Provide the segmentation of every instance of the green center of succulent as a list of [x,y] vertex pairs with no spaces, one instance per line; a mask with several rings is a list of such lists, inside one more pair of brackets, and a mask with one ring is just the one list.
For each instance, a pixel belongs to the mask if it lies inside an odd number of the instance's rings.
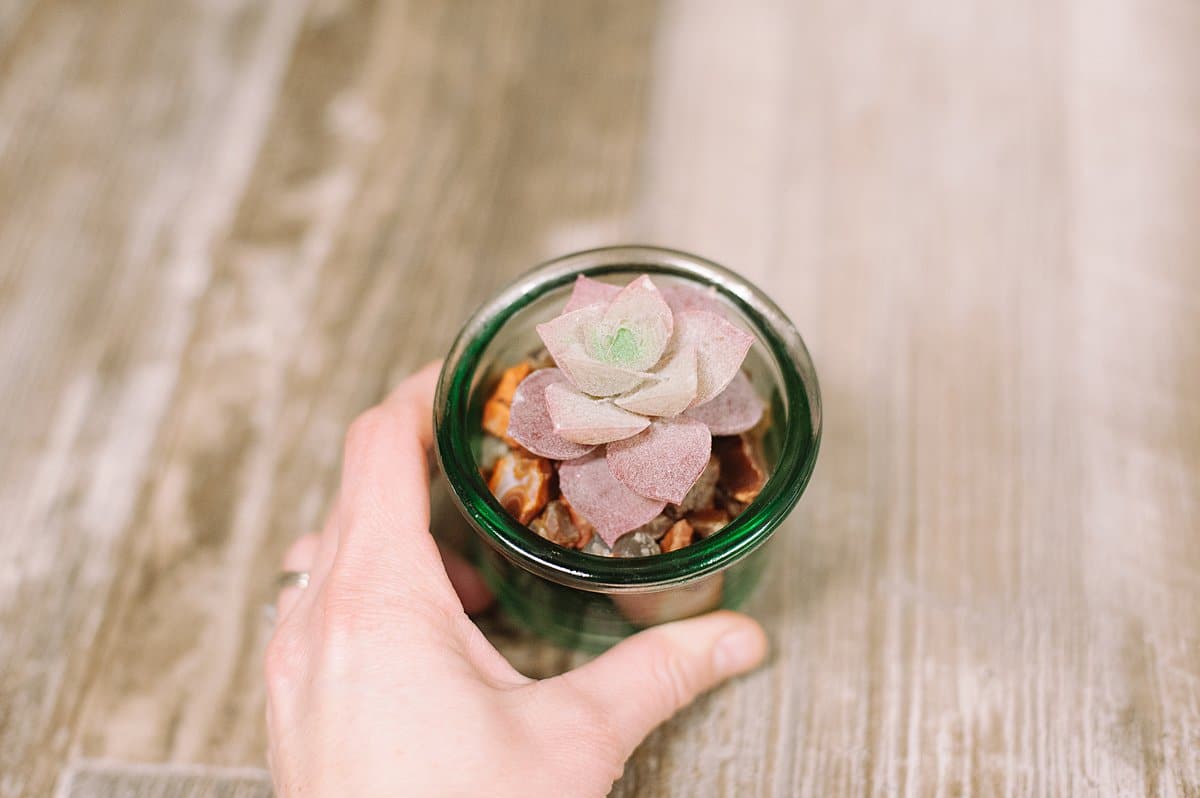
[[636,359],[640,354],[641,349],[637,336],[627,328],[621,327],[607,340],[607,348],[612,362],[624,363]]
[[640,336],[633,330],[625,326],[620,326],[615,331],[608,333],[598,331],[592,340],[589,348],[592,356],[603,362],[618,365],[624,365],[637,360],[642,354],[642,344]]

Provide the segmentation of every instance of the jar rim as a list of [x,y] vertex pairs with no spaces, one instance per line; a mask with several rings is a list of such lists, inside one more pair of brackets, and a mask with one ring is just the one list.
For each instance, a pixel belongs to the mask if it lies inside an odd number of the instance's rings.
[[[524,273],[471,315],[453,344],[439,376],[434,408],[435,449],[456,504],[485,542],[515,564],[535,574],[570,587],[603,592],[647,591],[679,586],[727,568],[765,543],[794,507],[810,480],[821,441],[822,415],[819,387],[811,358],[801,336],[784,313],[762,291],[729,269],[690,253],[654,246],[622,245],[585,250],[550,260]],[[580,274],[592,277],[635,270],[709,284],[741,311],[755,327],[779,373],[788,409],[789,429],[796,411],[808,411],[810,435],[784,434],[780,455],[757,498],[718,533],[676,551],[643,558],[613,558],[587,554],[546,541],[508,515],[491,493],[477,465],[471,443],[472,430],[469,423],[472,384],[481,359],[494,337],[518,312],[548,292],[570,283]]]

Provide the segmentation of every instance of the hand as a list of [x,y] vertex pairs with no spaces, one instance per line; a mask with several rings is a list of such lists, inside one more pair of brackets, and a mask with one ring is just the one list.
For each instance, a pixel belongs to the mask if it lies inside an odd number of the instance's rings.
[[[289,553],[285,567],[311,572],[309,587],[284,591],[279,598],[279,621],[265,656],[271,769],[278,796],[536,796],[604,796],[622,772],[625,760],[652,729],[720,680],[755,667],[766,653],[766,638],[757,623],[737,613],[722,612],[644,630],[574,671],[540,682],[522,676],[494,649],[467,616],[429,530],[427,449],[431,443],[431,400],[438,366],[434,363],[402,383],[386,401],[358,418],[347,435],[340,493],[323,533],[303,539]],[[476,576],[458,569],[459,589],[470,604],[478,604],[482,592]]]

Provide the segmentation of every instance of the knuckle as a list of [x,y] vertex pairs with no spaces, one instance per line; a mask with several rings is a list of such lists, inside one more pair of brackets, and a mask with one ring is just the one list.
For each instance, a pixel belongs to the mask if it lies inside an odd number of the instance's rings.
[[355,418],[348,428],[345,440],[344,453],[347,462],[357,460],[369,452],[375,441],[387,434],[393,423],[389,413],[382,406],[374,406]]
[[570,726],[562,736],[566,739],[587,739],[587,750],[594,752],[596,761],[610,761],[624,762],[640,739],[631,739],[629,730],[613,710],[611,695],[605,691],[597,690],[595,682],[589,682],[581,671],[568,671],[556,679],[532,683],[531,689],[542,694],[552,705],[561,700],[555,691],[565,689],[566,700],[571,709],[569,717]]
[[420,427],[419,409],[413,401],[401,399],[371,407],[353,420],[346,433],[343,449],[343,463],[354,472],[371,464],[373,453],[381,450],[381,442],[392,441],[410,436]]
[[388,629],[394,612],[385,598],[369,588],[342,575],[335,575],[336,569],[326,579],[322,595],[316,603],[316,620],[322,650],[327,652],[348,650],[364,640],[374,638]]
[[681,655],[666,643],[661,643],[651,660],[650,677],[660,703],[670,711],[674,711],[690,702],[695,693],[694,685],[695,681],[687,664]]
[[300,648],[292,634],[284,627],[280,627],[275,632],[266,646],[263,663],[265,680],[269,693],[278,693],[292,683],[298,674],[300,663]]
[[319,604],[325,616],[330,622],[342,625],[352,622],[361,614],[361,610],[374,603],[381,591],[376,588],[377,578],[365,573],[358,563],[347,558],[342,561],[336,562],[324,577]]
[[343,674],[347,669],[347,664],[350,660],[349,652],[353,651],[360,632],[359,621],[346,602],[322,602],[317,608],[316,631],[316,644],[314,654],[314,667],[317,672],[336,674]]
[[589,698],[588,700],[577,702],[577,717],[582,727],[591,738],[592,749],[601,754],[600,759],[623,761],[630,752],[628,736],[616,723],[610,707],[606,703]]
[[318,625],[324,647],[340,648],[346,645],[363,630],[363,608],[355,593],[337,589],[335,585],[331,585],[318,604]]

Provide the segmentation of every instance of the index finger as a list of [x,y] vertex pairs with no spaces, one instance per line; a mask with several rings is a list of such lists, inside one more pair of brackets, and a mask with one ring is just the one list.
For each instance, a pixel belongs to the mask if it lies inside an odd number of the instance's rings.
[[416,593],[441,600],[457,601],[430,531],[428,449],[432,439],[432,401],[440,363],[432,363],[402,382],[383,402],[360,416],[351,426],[346,439],[341,485],[329,532],[337,546],[329,575],[339,572],[360,589],[382,588],[391,593]]

